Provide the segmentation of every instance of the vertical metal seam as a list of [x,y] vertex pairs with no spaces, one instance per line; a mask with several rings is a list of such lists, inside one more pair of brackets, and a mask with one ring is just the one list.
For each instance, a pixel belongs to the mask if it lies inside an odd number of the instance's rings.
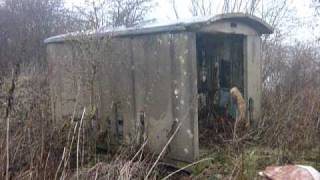
[[[189,98],[189,105],[193,107],[191,107],[190,106],[189,111],[190,117],[192,130],[193,136],[192,144],[193,150],[193,158],[194,160],[197,156],[197,152],[196,149],[200,147],[196,147],[197,143],[196,143],[198,136],[197,137],[193,134],[195,134],[195,124],[199,122],[195,122],[195,116],[193,112],[197,112],[198,111],[194,109],[197,108],[198,104],[199,103],[193,101],[197,100],[197,98],[193,96],[196,95],[197,97],[198,91],[198,86],[194,84],[193,79],[197,79],[198,78],[194,78],[194,74],[197,74],[197,54],[196,37],[195,33],[187,33],[188,37],[188,41],[187,45],[188,50],[188,54],[187,69],[189,73],[188,74],[188,80],[190,84],[189,89],[191,95]],[[192,55],[193,52],[190,51],[194,49],[192,48],[194,43],[195,47],[195,51],[195,56]],[[194,67],[192,63],[194,62],[193,56],[194,57],[195,57],[195,69],[192,67]],[[196,86],[196,94],[193,94],[194,91],[193,90],[194,86]],[[195,43],[193,40],[192,41],[190,37],[191,35],[194,40],[195,38]],[[195,102],[195,106],[194,104]]]
[[174,48],[175,48],[173,40],[173,34],[170,33],[169,41],[170,47],[169,45],[170,50],[169,48],[170,54],[170,64],[171,68],[170,66],[171,82],[171,95],[172,117],[174,118],[176,117],[175,104],[176,106],[174,92],[175,88],[174,81],[173,77],[175,77],[175,69],[176,71],[174,62],[175,56],[175,52]]
[[[133,42],[133,38],[131,37],[129,42],[130,50],[130,57],[131,69],[132,85],[132,94],[133,110],[132,114],[133,116],[133,127],[135,130],[136,126],[137,119],[136,102],[136,91],[135,84],[136,86],[135,77],[135,64],[134,59]],[[128,127],[128,129],[132,130],[132,127]]]

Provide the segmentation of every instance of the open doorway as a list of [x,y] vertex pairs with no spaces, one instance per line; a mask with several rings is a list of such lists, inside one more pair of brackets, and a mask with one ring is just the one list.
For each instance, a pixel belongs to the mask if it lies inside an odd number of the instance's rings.
[[206,149],[211,145],[221,141],[221,137],[225,137],[232,136],[232,128],[236,113],[236,106],[232,101],[229,93],[231,88],[236,86],[241,92],[243,95],[244,89],[244,40],[245,36],[232,34],[217,34],[199,33],[197,36],[197,60],[198,80],[198,84],[199,106],[198,104],[199,140],[200,150]]

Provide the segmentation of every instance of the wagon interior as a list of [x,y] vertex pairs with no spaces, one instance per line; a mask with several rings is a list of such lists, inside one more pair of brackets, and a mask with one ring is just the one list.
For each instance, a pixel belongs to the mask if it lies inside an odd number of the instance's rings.
[[196,40],[197,50],[198,92],[198,114],[199,140],[200,154],[211,146],[224,139],[228,139],[232,133],[232,127],[236,114],[236,107],[230,96],[230,89],[236,86],[243,94],[244,90],[244,44],[245,36],[233,34],[219,34],[199,33]]

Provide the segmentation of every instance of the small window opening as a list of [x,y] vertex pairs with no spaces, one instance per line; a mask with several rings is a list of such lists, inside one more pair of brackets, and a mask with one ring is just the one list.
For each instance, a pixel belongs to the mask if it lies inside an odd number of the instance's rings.
[[233,22],[229,25],[233,28],[236,28],[237,26],[237,24]]
[[120,110],[120,105],[121,105],[119,101],[117,104],[116,102],[114,109],[116,124],[116,134],[120,142],[121,141],[123,140],[123,127],[124,123],[123,120],[123,116]]
[[250,96],[249,101],[248,109],[249,115],[249,119],[248,119],[250,124],[251,124],[253,119],[254,105],[254,101]]
[[144,111],[140,111],[139,114],[138,129],[138,137],[139,143],[143,143],[147,138],[146,129],[145,117],[145,113]]

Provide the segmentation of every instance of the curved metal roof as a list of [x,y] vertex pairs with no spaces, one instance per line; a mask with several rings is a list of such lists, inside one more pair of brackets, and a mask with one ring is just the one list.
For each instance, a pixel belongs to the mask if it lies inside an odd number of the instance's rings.
[[241,13],[230,13],[226,14],[217,15],[212,17],[197,17],[184,20],[179,20],[171,22],[167,22],[150,24],[142,26],[138,26],[127,28],[103,29],[96,31],[76,32],[54,36],[49,38],[44,41],[46,43],[56,43],[63,42],[67,40],[75,40],[82,36],[90,36],[101,37],[109,35],[114,36],[133,36],[138,35],[158,33],[165,32],[190,31],[191,30],[196,32],[198,27],[199,28],[210,25],[216,22],[227,21],[233,21],[240,22],[250,27],[255,30],[260,34],[273,34],[273,28],[263,20],[255,16]]

